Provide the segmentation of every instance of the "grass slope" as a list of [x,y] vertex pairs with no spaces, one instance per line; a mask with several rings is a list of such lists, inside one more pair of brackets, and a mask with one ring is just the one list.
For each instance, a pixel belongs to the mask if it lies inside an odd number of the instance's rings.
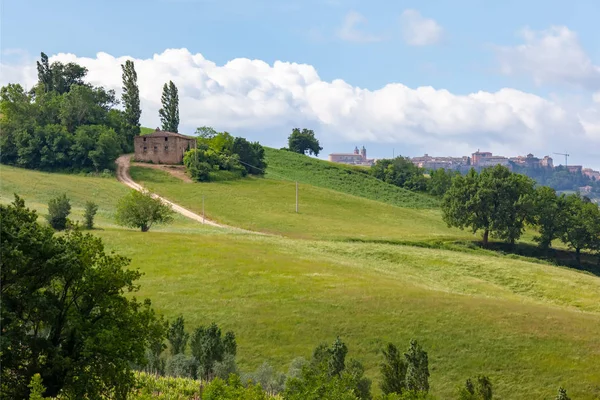
[[265,147],[265,157],[268,165],[266,177],[274,179],[284,179],[329,189],[401,207],[420,208],[433,208],[439,206],[439,200],[424,194],[415,193],[381,181],[371,176],[366,168],[333,163],[309,157],[292,152]]
[[0,170],[0,201],[11,202],[13,191],[22,195],[30,205],[44,213],[47,200],[65,191],[72,200],[76,217],[80,214],[85,200],[92,199],[100,205],[99,229],[92,232],[103,238],[108,249],[132,258],[132,266],[144,272],[138,297],[150,297],[158,311],[171,319],[184,314],[189,327],[214,321],[226,330],[233,329],[239,338],[239,361],[243,370],[253,370],[266,359],[282,371],[296,355],[308,357],[318,341],[331,341],[340,334],[350,347],[351,356],[364,361],[369,377],[378,378],[379,349],[389,340],[405,348],[410,338],[418,338],[429,352],[432,392],[441,398],[452,398],[456,386],[468,377],[482,373],[491,377],[498,399],[553,398],[559,385],[567,387],[572,398],[591,399],[600,397],[600,345],[600,279],[589,274],[481,251],[461,252],[385,244],[298,240],[293,238],[391,237],[403,239],[457,237],[464,233],[445,228],[437,211],[401,208],[321,188],[301,184],[301,214],[294,214],[294,183],[263,179],[205,184],[186,184],[164,173],[143,168],[133,169],[136,177],[198,211],[203,194],[206,198],[208,216],[220,215],[228,221],[284,232],[291,238],[236,234],[178,218],[173,225],[144,233],[115,227],[112,221],[116,200],[129,190],[113,179],[37,172],[2,166]]
[[310,185],[299,184],[299,213],[295,212],[295,182],[258,178],[251,178],[233,181],[202,183],[185,183],[163,171],[141,167],[131,167],[131,177],[151,190],[198,213],[202,213],[202,199],[204,195],[206,216],[221,223],[246,229],[300,238],[388,240],[447,240],[459,238],[473,238],[470,234],[459,230],[447,228],[441,217],[441,212],[436,209],[425,209],[403,208]]
[[497,397],[506,399],[535,398],[552,398],[560,384],[566,386],[574,399],[591,399],[600,394],[600,349],[597,344],[600,333],[600,280],[593,276],[569,270],[500,257],[391,245],[302,241],[283,238],[229,235],[223,236],[105,231],[100,233],[110,247],[132,258],[132,265],[146,273],[141,281],[142,297],[150,297],[160,312],[172,318],[182,314],[190,327],[215,321],[227,329],[234,330],[239,340],[239,362],[243,370],[253,370],[266,360],[284,372],[293,357],[308,356],[319,341],[331,341],[340,334],[350,347],[350,355],[364,361],[369,376],[377,379],[381,348],[388,340],[405,347],[410,338],[418,338],[429,352],[432,392],[442,398],[453,398],[454,388],[468,377],[483,373],[491,377]]

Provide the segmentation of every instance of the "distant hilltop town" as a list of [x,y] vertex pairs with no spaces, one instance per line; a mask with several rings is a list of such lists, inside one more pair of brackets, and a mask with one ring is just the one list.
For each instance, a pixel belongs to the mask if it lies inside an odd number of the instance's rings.
[[[470,156],[454,157],[433,157],[426,154],[420,157],[414,157],[410,159],[416,166],[429,170],[436,170],[440,168],[459,171],[465,173],[472,168],[480,169],[497,165],[502,165],[512,170],[516,167],[531,169],[554,169],[553,157],[545,156],[541,158],[536,157],[531,153],[524,156],[511,157],[495,156],[490,152],[483,152],[479,150]],[[377,159],[368,159],[366,148],[363,146],[361,150],[356,147],[353,153],[335,153],[329,154],[329,161],[339,163],[355,165],[370,166],[374,164]],[[580,165],[566,165],[567,170],[572,173],[580,173],[596,181],[600,180],[600,172],[589,168],[584,168]]]

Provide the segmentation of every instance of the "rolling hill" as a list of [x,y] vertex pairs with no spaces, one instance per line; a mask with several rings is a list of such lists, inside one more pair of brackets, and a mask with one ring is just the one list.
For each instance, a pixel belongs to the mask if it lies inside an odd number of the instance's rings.
[[144,233],[118,227],[112,222],[117,200],[129,190],[112,178],[44,173],[3,166],[0,171],[0,202],[11,202],[14,191],[23,196],[29,205],[45,213],[47,200],[65,191],[72,200],[75,219],[80,218],[85,200],[95,200],[100,206],[97,230],[91,231],[102,238],[108,248],[133,259],[131,267],[143,272],[139,297],[149,297],[158,311],[171,319],[183,314],[188,327],[214,322],[237,333],[239,366],[247,372],[267,360],[283,372],[295,356],[309,357],[313,348],[321,341],[330,341],[339,334],[350,347],[350,355],[363,361],[377,391],[379,351],[389,340],[404,348],[411,338],[418,338],[430,355],[431,391],[442,399],[452,397],[456,387],[468,377],[483,373],[491,377],[497,399],[553,398],[559,385],[567,387],[573,399],[594,399],[600,395],[600,346],[600,277],[585,273],[481,250],[467,252],[368,242],[382,238],[402,242],[470,239],[473,235],[445,227],[437,209],[401,207],[328,188],[327,178],[311,172],[300,176],[300,214],[294,212],[295,184],[289,180],[294,168],[285,169],[272,162],[272,168],[281,176],[204,184],[186,183],[160,170],[133,167],[131,176],[170,199],[199,212],[204,195],[207,215],[228,224],[277,234],[272,236],[245,234],[204,226],[180,217],[171,225]]

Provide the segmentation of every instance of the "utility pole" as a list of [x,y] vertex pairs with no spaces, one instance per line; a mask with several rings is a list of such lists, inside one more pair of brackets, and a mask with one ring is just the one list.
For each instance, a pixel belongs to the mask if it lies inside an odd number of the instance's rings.
[[205,215],[204,198],[204,194],[202,197],[202,221],[204,225],[205,223]]
[[296,213],[298,213],[298,183],[296,180]]
[[391,158],[395,158],[395,148],[393,148],[393,157]]

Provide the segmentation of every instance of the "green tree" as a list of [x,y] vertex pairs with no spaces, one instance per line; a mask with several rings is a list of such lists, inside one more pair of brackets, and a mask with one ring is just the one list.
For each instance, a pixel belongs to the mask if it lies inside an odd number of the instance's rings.
[[137,82],[137,75],[133,61],[127,59],[126,63],[121,65],[122,71],[123,90],[122,99],[124,106],[124,118],[127,128],[127,135],[126,139],[129,146],[133,146],[133,137],[140,134],[140,123],[141,111],[139,89]]
[[70,213],[71,209],[71,205],[69,200],[66,195],[67,194],[63,194],[50,200],[48,204],[48,214],[46,218],[50,226],[54,229],[58,230],[62,230],[66,229],[68,221],[68,217]]
[[84,216],[84,226],[88,229],[93,229],[94,225],[94,218],[98,210],[98,205],[92,201],[88,201],[85,203]]
[[179,104],[178,89],[172,81],[169,81],[169,84],[165,83],[163,87],[163,92],[161,98],[162,108],[159,109],[159,114],[162,126],[162,130],[177,133],[179,124]]
[[413,164],[411,160],[407,157],[402,157],[400,156],[393,159],[389,159],[377,160],[370,170],[372,175],[383,181],[409,190],[418,191],[425,191],[427,186],[427,182],[423,174],[425,172]]
[[384,394],[392,394],[390,393],[402,394],[406,387],[406,379],[407,365],[397,347],[390,342],[383,351],[384,361],[381,363],[380,368],[382,379],[380,386]]
[[562,236],[562,241],[570,247],[574,249],[576,253],[576,262],[581,266],[581,250],[587,249],[591,251],[600,249],[600,210],[596,204],[584,202],[580,195],[574,194],[565,197],[565,221],[564,230]]
[[179,316],[174,322],[169,325],[167,332],[167,339],[171,345],[171,351],[172,355],[184,353],[187,346],[187,343],[189,338],[189,334],[185,332],[185,321],[183,316]]
[[190,345],[192,353],[199,363],[200,376],[204,379],[211,379],[214,375],[215,363],[224,361],[224,356],[228,354],[234,357],[237,350],[237,346],[234,333],[230,331],[226,333],[224,338],[220,329],[214,322],[207,327],[198,327],[194,332],[192,336]]
[[27,398],[30,391],[28,385],[35,374],[39,373],[47,389],[45,395],[53,398],[60,393],[66,398],[98,398],[102,395],[124,400],[134,382],[131,363],[142,364],[149,339],[158,333],[154,326],[157,320],[148,300],[140,304],[132,295],[139,287],[134,283],[140,276],[139,272],[125,269],[130,260],[120,256],[105,253],[101,239],[75,230],[56,236],[51,228],[37,223],[37,213],[26,208],[23,200],[16,196],[12,205],[0,205],[0,272],[2,303],[0,314],[2,337],[0,344],[1,381],[0,398]]
[[118,224],[134,228],[140,228],[142,232],[146,232],[155,224],[166,224],[172,222],[174,213],[171,206],[162,202],[160,199],[153,197],[151,193],[147,192],[139,192],[133,189],[129,194],[119,200],[117,206],[116,220]]
[[236,137],[233,142],[232,147],[232,153],[238,155],[239,161],[246,172],[253,175],[264,175],[267,165],[264,159],[264,148],[257,142],[252,143],[241,137]]
[[53,85],[52,72],[50,68],[48,57],[43,51],[41,53],[40,61],[37,62],[38,80],[38,84],[40,85],[44,92],[49,92],[53,90]]
[[567,390],[562,387],[560,387],[557,395],[555,398],[557,400],[571,400],[569,396],[567,394]]
[[492,400],[493,396],[492,384],[489,378],[481,375],[476,378],[475,384],[471,378],[470,378],[465,382],[465,386],[459,390],[459,400]]
[[512,173],[505,167],[499,165],[492,168],[486,168],[479,174],[472,168],[466,176],[458,176],[453,179],[452,185],[445,195],[442,203],[443,219],[448,225],[462,229],[469,227],[474,232],[483,231],[483,246],[487,246],[490,234],[507,241],[513,243],[521,236],[528,218],[532,215],[533,205],[533,181],[529,178]]
[[305,129],[294,128],[292,132],[288,138],[288,146],[289,150],[297,153],[304,154],[309,153],[307,154],[318,156],[319,152],[323,149],[320,145],[319,141],[316,138],[313,130]]
[[439,168],[430,172],[430,178],[427,182],[427,191],[431,194],[435,196],[443,196],[446,192],[451,186],[453,177],[461,174],[457,171],[447,171],[443,168]]
[[430,376],[428,366],[428,355],[417,342],[414,338],[410,343],[409,349],[404,355],[407,363],[406,378],[406,388],[411,391],[418,391],[429,392],[429,384],[428,380]]
[[345,358],[348,352],[348,349],[344,342],[343,342],[338,336],[329,351],[329,356],[328,369],[330,376],[339,376],[345,367]]
[[35,373],[32,378],[28,386],[30,390],[29,400],[42,400],[46,399],[43,396],[46,390],[46,389],[43,385],[42,379],[39,373]]
[[225,354],[229,354],[235,356],[237,353],[237,348],[236,337],[234,333],[235,332],[229,331],[224,334],[223,343],[224,352]]
[[561,237],[565,224],[565,196],[557,196],[555,190],[546,186],[539,186],[535,191],[533,207],[534,223],[538,228],[539,235],[533,238],[538,243],[540,248],[546,250],[551,247],[552,241]]
[[87,68],[81,66],[75,63],[70,63],[64,64],[60,62],[53,62],[50,66],[52,81],[52,90],[56,91],[59,94],[69,93],[74,86],[83,86],[92,87],[85,83],[84,79],[88,72]]

